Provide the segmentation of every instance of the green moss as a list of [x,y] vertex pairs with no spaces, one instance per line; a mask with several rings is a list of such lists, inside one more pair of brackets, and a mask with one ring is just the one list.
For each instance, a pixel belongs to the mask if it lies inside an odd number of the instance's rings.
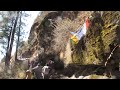
[[[118,18],[120,18],[120,16],[119,12],[105,11],[102,16],[103,17],[94,17],[93,21],[92,19],[92,24],[90,28],[87,33],[86,38],[84,38],[84,40],[85,42],[79,45],[79,46],[83,45],[84,43],[86,50],[85,48],[82,52],[80,51],[81,52],[76,52],[74,53],[74,57],[73,61],[79,62],[81,64],[93,64],[94,61],[98,61],[96,62],[98,63],[105,60],[104,55],[106,53],[110,53],[110,49],[109,45],[115,42],[117,38],[118,42],[119,40],[117,37],[118,33],[117,34],[116,30],[119,25],[116,23]],[[80,48],[82,47],[78,47]]]
[[102,38],[103,38],[108,34],[112,32],[114,29],[115,31],[118,25],[113,25],[108,27],[112,27],[110,28],[104,27],[104,31],[103,29],[101,33]]

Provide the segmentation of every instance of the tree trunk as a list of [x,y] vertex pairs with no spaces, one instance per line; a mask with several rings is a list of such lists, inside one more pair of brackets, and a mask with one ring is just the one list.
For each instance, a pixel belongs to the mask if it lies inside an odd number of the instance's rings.
[[16,50],[15,57],[15,62],[17,62],[17,54],[19,45],[20,39],[19,41],[20,37],[20,33],[21,23],[21,18],[22,12],[20,12],[20,16],[19,29],[18,34],[18,38],[16,46]]
[[[9,66],[10,61],[9,63],[8,58],[9,56],[8,51],[10,47],[11,39],[10,41],[11,37],[12,31],[13,28],[11,26],[10,32],[8,36],[8,42],[6,55],[5,62],[5,66]],[[12,24],[13,26],[13,22],[12,20]]]
[[8,58],[8,51],[10,42],[10,38],[12,30],[12,28],[11,28],[8,38],[8,42],[6,55],[5,65],[8,66],[9,64],[8,60],[7,62]]
[[9,41],[8,45],[9,43],[8,49],[6,54],[6,58],[5,63],[6,69],[8,69],[10,64],[11,54],[13,44],[14,40],[14,36],[16,29],[17,24],[19,16],[19,12],[18,10],[17,14],[14,25],[12,30],[11,35],[9,38],[11,39],[7,41]]

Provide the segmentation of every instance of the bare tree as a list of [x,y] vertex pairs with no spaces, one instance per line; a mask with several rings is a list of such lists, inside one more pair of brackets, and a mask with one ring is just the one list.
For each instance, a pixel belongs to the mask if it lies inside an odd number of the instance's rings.
[[19,30],[17,36],[18,37],[16,47],[15,60],[17,63],[17,56],[19,44],[20,40],[20,36],[21,26],[21,20],[22,12],[21,10],[20,15],[19,28],[18,26]]
[[5,63],[6,69],[8,69],[10,64],[11,54],[13,44],[14,38],[15,33],[17,24],[18,23],[19,13],[21,11],[17,11],[17,15],[15,19],[15,22],[13,26],[13,29],[11,30],[11,34],[9,38],[8,39],[8,43],[9,41],[8,45],[9,43],[6,55]]

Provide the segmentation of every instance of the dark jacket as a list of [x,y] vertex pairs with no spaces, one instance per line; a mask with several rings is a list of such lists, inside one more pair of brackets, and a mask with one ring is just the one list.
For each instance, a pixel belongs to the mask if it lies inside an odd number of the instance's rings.
[[44,67],[40,66],[37,66],[31,71],[34,72],[36,79],[43,79],[42,72],[42,68]]

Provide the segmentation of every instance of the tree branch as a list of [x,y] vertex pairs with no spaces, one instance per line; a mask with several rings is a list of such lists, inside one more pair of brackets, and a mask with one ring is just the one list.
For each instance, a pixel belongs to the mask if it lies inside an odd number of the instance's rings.
[[115,50],[119,45],[116,45],[112,51],[111,52],[107,59],[106,63],[105,61],[105,67],[107,64],[109,59],[112,57],[113,53]]

